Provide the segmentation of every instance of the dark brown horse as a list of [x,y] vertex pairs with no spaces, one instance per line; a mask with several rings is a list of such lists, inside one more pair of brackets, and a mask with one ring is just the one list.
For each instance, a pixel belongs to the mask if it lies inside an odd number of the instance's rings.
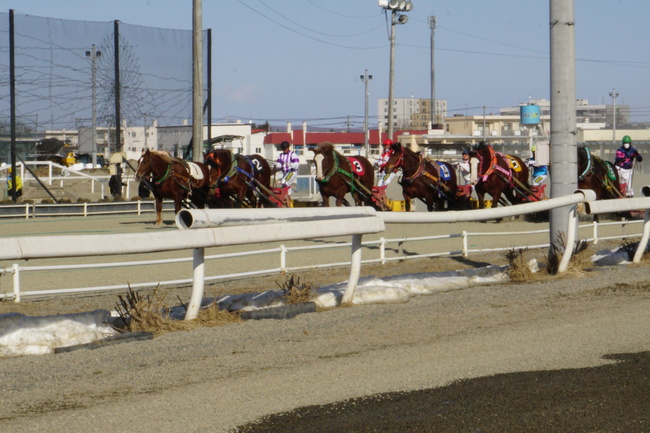
[[391,147],[392,153],[384,168],[387,173],[399,169],[404,173],[401,182],[403,196],[405,201],[405,211],[411,211],[411,200],[417,198],[427,205],[427,211],[454,209],[468,209],[468,198],[458,195],[457,179],[455,170],[451,165],[445,162],[436,162],[425,158],[406,147],[402,147],[399,143],[394,143]]
[[312,151],[315,153],[314,162],[316,166],[316,178],[323,201],[323,206],[329,207],[329,198],[333,196],[336,200],[336,206],[349,205],[344,197],[347,193],[351,194],[357,206],[366,205],[377,208],[372,199],[372,190],[374,183],[374,170],[372,164],[363,156],[345,157],[339,154],[334,148],[333,144],[329,142],[322,142]]
[[155,200],[156,221],[154,225],[162,225],[162,198],[173,199],[175,214],[180,211],[184,200],[191,200],[196,207],[203,207],[208,194],[210,182],[210,170],[205,164],[189,162],[172,157],[169,153],[162,151],[153,151],[146,149],[139,160],[134,180],[147,182],[150,186]]
[[591,154],[588,148],[581,146],[577,148],[578,156],[578,188],[583,189],[592,189],[596,194],[596,200],[605,199],[621,198],[626,195],[621,192],[625,189],[620,184],[618,172],[612,164],[597,157]]
[[267,198],[273,194],[271,188],[271,169],[269,163],[261,155],[252,155],[248,156],[237,154],[225,149],[216,149],[205,155],[205,162],[217,173],[213,176],[212,191],[213,204],[217,207],[240,207],[245,206],[254,207],[273,205]]
[[529,169],[520,157],[509,155],[504,155],[495,151],[491,146],[481,142],[475,149],[470,151],[471,180],[476,181],[475,189],[479,202],[479,208],[485,208],[485,193],[492,195],[492,207],[496,207],[502,199],[502,193],[512,205],[536,200],[532,195],[528,181],[529,175]]

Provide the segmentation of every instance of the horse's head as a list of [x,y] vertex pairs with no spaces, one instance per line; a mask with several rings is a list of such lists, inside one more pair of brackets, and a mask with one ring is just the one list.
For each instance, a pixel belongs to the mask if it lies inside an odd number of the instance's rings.
[[222,174],[228,171],[232,160],[232,156],[229,150],[222,149],[216,149],[206,154],[204,160],[205,164],[212,168],[216,170],[217,174],[217,178],[221,178]]
[[389,173],[397,169],[402,167],[404,163],[405,148],[402,147],[400,143],[394,143],[390,146],[391,154],[389,158],[383,168],[384,172]]
[[140,181],[147,178],[151,175],[152,170],[151,163],[151,153],[149,149],[144,149],[138,163],[137,169],[135,175],[135,180]]
[[334,148],[333,144],[329,142],[322,142],[317,145],[313,150],[315,155],[314,160],[316,167],[316,180],[323,180],[325,176],[326,168],[330,168],[327,164],[332,165],[331,162],[333,160]]

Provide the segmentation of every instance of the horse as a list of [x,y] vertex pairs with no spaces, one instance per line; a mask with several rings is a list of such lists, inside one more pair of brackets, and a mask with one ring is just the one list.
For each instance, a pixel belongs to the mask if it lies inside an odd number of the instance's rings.
[[210,169],[204,164],[185,161],[171,156],[167,151],[154,151],[147,149],[143,153],[138,162],[138,166],[135,175],[135,180],[149,182],[155,201],[156,220],[155,225],[162,225],[162,202],[163,198],[173,199],[174,203],[175,214],[180,211],[184,200],[191,200],[196,207],[204,207],[210,183]]
[[261,156],[256,154],[248,156],[233,153],[229,150],[223,149],[215,149],[205,155],[205,163],[216,171],[213,183],[211,196],[218,207],[243,206],[258,207],[272,204],[268,197],[273,193],[271,189],[271,176],[272,172],[269,163]]
[[512,205],[530,201],[531,189],[528,182],[529,176],[529,169],[522,159],[516,156],[506,155],[496,152],[491,146],[481,142],[476,148],[470,151],[471,181],[476,182],[475,189],[481,209],[485,207],[484,195],[488,192],[492,197],[493,208],[499,205],[503,194]]
[[620,184],[620,180],[616,168],[609,162],[592,155],[588,148],[581,146],[577,148],[578,156],[578,188],[583,189],[592,189],[596,194],[596,200],[607,199],[620,198],[624,197],[624,188]]
[[425,158],[406,147],[402,147],[399,143],[393,143],[391,147],[392,152],[384,168],[387,173],[399,169],[404,173],[400,182],[405,203],[405,211],[411,211],[411,200],[416,198],[425,203],[429,212],[436,210],[444,210],[452,208],[461,209],[468,209],[468,197],[464,198],[458,195],[457,177],[454,168],[446,162],[436,162]]
[[336,206],[349,205],[345,198],[346,193],[351,193],[356,206],[367,205],[377,208],[372,198],[372,189],[374,185],[374,169],[371,163],[363,156],[345,157],[339,154],[334,148],[333,144],[329,142],[321,142],[313,151],[315,155],[314,160],[316,168],[316,179],[323,202],[323,207],[329,207],[329,200],[332,196],[336,198]]

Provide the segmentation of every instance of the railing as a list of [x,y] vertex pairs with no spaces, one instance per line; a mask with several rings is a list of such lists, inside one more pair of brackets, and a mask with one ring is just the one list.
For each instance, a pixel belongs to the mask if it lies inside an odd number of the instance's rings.
[[[549,243],[527,243],[523,245],[487,248],[469,248],[471,238],[480,237],[510,235],[514,238],[526,238],[530,239],[530,235],[549,234],[548,229],[544,230],[510,232],[472,232],[463,230],[459,233],[431,236],[389,238],[381,237],[377,240],[363,242],[359,247],[372,248],[377,250],[378,257],[359,261],[364,264],[397,261],[428,257],[463,255],[519,249],[547,248]],[[0,299],[13,299],[20,302],[21,297],[117,290],[123,290],[129,287],[138,289],[149,287],[191,284],[195,279],[179,279],[162,281],[104,286],[72,288],[56,290],[20,291],[20,273],[60,270],[71,270],[160,265],[188,262],[194,258],[185,257],[171,259],[102,263],[75,264],[48,266],[22,266],[15,264],[10,268],[0,269],[0,273],[13,274],[13,289],[11,293],[0,294]],[[292,246],[281,244],[276,247],[231,253],[205,256],[203,261],[211,261],[263,255],[277,255],[279,267],[244,272],[205,276],[202,281],[211,282],[228,279],[295,271],[306,269],[351,265],[352,261],[326,262],[323,258],[318,264],[288,263],[292,253],[339,248],[354,248],[354,242],[350,243],[336,242],[328,245]],[[432,218],[441,219],[463,220],[472,216],[466,212],[472,212],[475,220],[481,220],[487,213],[480,211],[463,211],[444,214],[429,214],[377,213],[379,217],[396,222],[397,219],[408,219],[423,222]],[[615,236],[600,236],[599,228],[619,224],[633,225],[643,223],[646,230],[648,217],[646,212],[646,221],[634,221],[599,223],[580,225],[578,229],[590,233],[591,237],[581,237],[594,243],[605,240],[638,237],[642,234],[630,234]],[[404,254],[405,245],[415,242],[436,241],[444,239],[459,239],[458,248],[421,254]],[[624,200],[634,200],[632,208],[637,209],[641,206],[650,207],[648,199],[639,202],[634,199],[621,199],[612,204],[616,210],[621,210]],[[525,210],[526,205],[520,205],[508,208],[497,208],[511,213],[518,208]],[[327,211],[339,212],[335,207],[328,210],[321,208],[313,211],[322,215]],[[222,224],[230,216],[221,210],[218,214]],[[254,215],[258,224],[262,218],[259,210],[249,210]],[[194,213],[203,211],[182,211],[177,217],[177,226],[184,213]],[[397,252],[392,255],[388,254],[391,245],[396,245]],[[237,228],[241,234],[249,230],[249,226]],[[285,209],[295,216],[298,209]],[[352,208],[348,210],[360,209],[370,212],[370,208]],[[140,235],[120,235],[126,237],[131,236],[136,240]],[[241,212],[236,215],[242,221]],[[557,199],[545,201],[548,204]]]

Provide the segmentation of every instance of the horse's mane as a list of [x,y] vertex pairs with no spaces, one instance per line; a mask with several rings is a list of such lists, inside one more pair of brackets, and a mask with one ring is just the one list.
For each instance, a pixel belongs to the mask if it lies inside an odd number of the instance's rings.
[[403,148],[399,142],[398,142],[390,145],[391,150],[395,151],[400,152]]
[[322,142],[317,145],[313,152],[317,154],[321,154],[329,152],[334,151],[334,146],[331,142],[325,141],[327,142]]
[[170,153],[168,151],[160,150],[150,150],[150,151],[153,155],[158,157],[162,159],[167,163],[172,163],[179,160],[176,158],[172,157]]

